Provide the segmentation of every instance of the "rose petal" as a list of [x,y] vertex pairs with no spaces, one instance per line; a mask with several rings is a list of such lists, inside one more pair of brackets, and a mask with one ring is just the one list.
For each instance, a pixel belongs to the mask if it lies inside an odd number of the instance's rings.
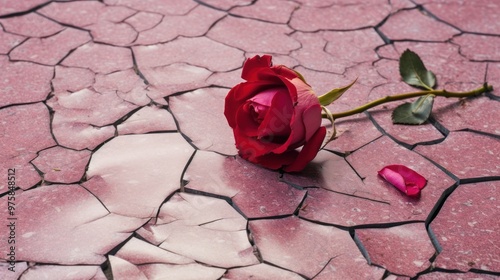
[[[321,108],[315,96],[316,99],[311,102],[308,98],[301,98],[299,102],[295,108],[294,107],[295,113],[290,122],[290,127],[291,131],[289,139],[281,146],[272,152],[281,153],[290,148],[295,148],[310,140],[314,133],[316,133],[319,128],[321,124]],[[303,94],[302,97],[306,97]]]
[[[251,82],[247,82],[241,83],[234,87],[230,92],[231,96],[229,101],[235,102],[231,104],[238,104],[240,105],[244,103],[249,99],[253,97],[259,93],[273,87],[277,87],[275,83],[268,81],[253,81]],[[226,101],[228,101],[228,97],[226,97]]]
[[249,102],[248,106],[244,106],[248,108],[248,112],[249,114],[256,123],[260,124],[264,119],[268,112],[269,108],[270,107],[259,104],[251,102]]
[[257,158],[261,156],[272,152],[277,147],[281,144],[265,143],[261,142],[255,138],[249,137],[241,133],[242,132],[238,129],[233,130],[235,139],[236,146],[241,157],[257,164]]
[[270,107],[272,102],[275,95],[280,89],[281,88],[272,88],[259,92],[258,94],[251,98],[249,100],[255,103],[257,103],[265,106]]
[[256,122],[255,121],[250,112],[247,103],[246,106],[241,106],[237,112],[236,117],[237,129],[247,136],[252,137],[257,137],[258,133],[258,128],[260,124]]
[[262,70],[258,68],[270,68],[272,65],[272,57],[269,55],[263,55],[262,57],[257,55],[252,58],[247,59],[244,64],[241,77],[247,81],[251,81],[258,80],[258,74]]
[[249,112],[255,120],[260,125],[264,120],[272,104],[273,99],[276,94],[279,90],[279,88],[273,88],[264,90],[248,100],[245,105],[249,106]]
[[378,174],[395,187],[399,189],[401,191],[405,193],[406,193],[406,187],[404,179],[400,174],[388,168],[383,168],[382,170],[378,172]]
[[237,123],[236,118],[237,112],[239,108],[235,101],[235,95],[238,91],[242,84],[238,84],[230,90],[228,94],[225,99],[224,110],[224,114],[228,123],[231,128],[235,128]]
[[[298,78],[304,83],[305,83],[299,76],[297,72],[287,67],[282,65],[278,65],[273,67],[273,71],[279,76],[281,76],[286,78],[289,80],[295,80],[293,79]],[[310,87],[306,82],[306,84],[310,89]]]
[[[287,87],[288,91],[288,93],[293,103],[296,104],[299,102],[297,93],[297,89],[295,85],[289,80],[284,77],[278,77],[280,78],[282,83]],[[319,99],[318,102],[319,104]]]
[[426,179],[422,176],[413,170],[405,166],[401,165],[397,165],[393,168],[396,168],[397,170],[403,177],[407,186],[413,185],[419,189],[423,189],[426,184]]
[[424,177],[413,170],[403,165],[390,165],[377,172],[378,174],[394,186],[409,196],[419,196],[420,192],[426,185],[427,181]]
[[414,186],[408,186],[406,190],[406,194],[409,196],[418,196],[420,193],[420,188],[419,190],[418,186],[412,185]]
[[247,82],[245,83],[241,83],[232,88],[228,93],[225,99],[224,114],[231,128],[235,128],[237,123],[236,116],[238,109],[257,93],[262,92],[273,85],[268,82]]
[[322,112],[321,105],[317,104],[312,106],[305,109],[303,114],[302,119],[305,129],[305,141],[309,141],[315,132],[316,133],[318,127],[320,127],[322,118],[321,117],[321,110]]
[[275,170],[282,168],[284,166],[292,164],[297,157],[299,153],[299,152],[295,150],[291,150],[282,154],[278,154],[270,153],[264,155],[257,158],[256,157],[255,163],[259,164],[264,167],[267,168]]
[[315,158],[322,144],[326,134],[326,128],[321,126],[311,138],[303,147],[299,154],[293,163],[285,167],[284,170],[288,172],[297,172],[303,170],[308,163]]
[[[290,125],[291,132],[289,137],[285,143],[274,151],[276,153],[282,153],[288,149],[294,149],[304,144],[318,129],[321,123],[321,109],[317,98],[308,85],[304,83],[301,79],[295,78],[293,82],[283,78],[283,82],[289,90],[289,94],[295,104],[294,109],[294,113],[290,121]],[[310,134],[307,134],[303,116],[305,110],[312,106],[318,106],[319,112],[314,116],[315,112],[311,111],[310,117],[307,117],[307,128]],[[299,97],[297,91],[299,88],[301,92]],[[314,119],[317,121],[310,121]]]
[[[293,115],[294,111],[293,105],[287,93],[286,89],[279,89],[274,96],[270,107],[263,121],[259,127],[259,138],[264,138],[271,142],[276,143],[281,143],[285,142],[288,138],[291,132],[290,127],[290,122]],[[284,139],[280,141],[279,139],[284,137]]]

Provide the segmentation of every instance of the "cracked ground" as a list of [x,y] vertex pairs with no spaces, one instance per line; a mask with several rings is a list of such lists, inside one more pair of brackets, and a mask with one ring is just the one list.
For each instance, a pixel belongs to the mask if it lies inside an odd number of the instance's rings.
[[[182,1],[156,0],[50,1],[42,0],[0,1],[0,218],[5,225],[0,231],[0,279],[440,279],[498,279],[500,275],[500,120],[500,3],[492,0],[463,1],[453,0],[295,0],[230,0]],[[474,98],[458,99],[436,98],[432,118],[422,126],[392,125],[391,112],[398,102],[336,121],[338,138],[326,146],[302,173],[284,174],[260,168],[237,157],[232,133],[223,115],[224,98],[230,88],[239,83],[244,60],[257,54],[271,54],[275,64],[284,64],[300,72],[319,95],[358,78],[358,82],[328,109],[338,113],[387,95],[414,91],[399,78],[398,58],[407,47],[419,54],[427,67],[437,74],[439,87],[452,91],[468,91],[489,82],[496,90]],[[388,164],[404,164],[429,180],[419,199],[408,198],[377,176],[377,171]],[[8,191],[11,181],[16,181],[14,193]]]

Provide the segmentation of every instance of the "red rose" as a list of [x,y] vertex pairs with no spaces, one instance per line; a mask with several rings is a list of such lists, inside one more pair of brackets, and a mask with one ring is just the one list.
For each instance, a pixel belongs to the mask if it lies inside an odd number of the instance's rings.
[[[315,157],[319,150],[326,134],[326,127],[320,127],[322,118],[321,113],[322,109],[317,97],[310,87],[298,73],[284,66],[272,66],[272,57],[268,55],[249,58],[243,66],[242,78],[247,81],[237,85],[230,90],[225,100],[225,115],[229,124],[233,131],[237,148],[241,157],[249,161],[271,169],[277,169],[281,168],[289,172],[300,171]],[[302,147],[300,152],[295,149]]]

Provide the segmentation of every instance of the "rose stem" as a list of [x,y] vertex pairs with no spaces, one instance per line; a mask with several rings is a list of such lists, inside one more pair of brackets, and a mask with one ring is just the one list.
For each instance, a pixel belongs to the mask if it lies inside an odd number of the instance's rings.
[[[339,113],[333,113],[332,115],[334,119],[342,118],[356,114],[361,113],[369,109],[385,103],[416,97],[431,94],[438,96],[447,97],[447,98],[452,97],[461,98],[475,96],[487,92],[494,90],[492,86],[485,83],[482,87],[476,89],[468,92],[451,92],[444,90],[430,90],[415,92],[383,97],[351,110]],[[327,118],[326,114],[322,113],[322,118]]]

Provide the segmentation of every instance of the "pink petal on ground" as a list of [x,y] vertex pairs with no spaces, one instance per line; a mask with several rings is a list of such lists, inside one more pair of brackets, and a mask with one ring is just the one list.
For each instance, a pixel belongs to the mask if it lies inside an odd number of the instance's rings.
[[384,178],[384,179],[403,192],[406,192],[406,189],[404,179],[400,174],[386,167],[379,171],[378,174]]
[[419,195],[421,189],[425,187],[426,183],[426,179],[422,176],[413,170],[405,166],[401,165],[388,165],[378,172],[378,174],[394,186],[409,196],[415,196]]

